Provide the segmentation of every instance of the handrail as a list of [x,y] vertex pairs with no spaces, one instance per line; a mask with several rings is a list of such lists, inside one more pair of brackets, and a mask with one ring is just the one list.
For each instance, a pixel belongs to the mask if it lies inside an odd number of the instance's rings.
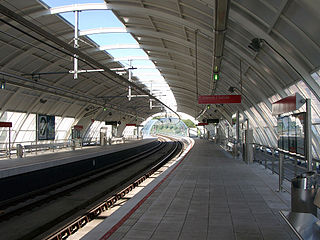
[[[255,145],[270,149],[283,153],[286,155],[291,156],[289,157],[294,157],[298,159],[300,159],[306,161],[305,158],[305,156],[298,154],[292,153],[288,151],[277,148],[272,147],[264,145],[257,143],[252,143]],[[316,162],[320,163],[320,159],[312,158],[313,163],[314,162]]]

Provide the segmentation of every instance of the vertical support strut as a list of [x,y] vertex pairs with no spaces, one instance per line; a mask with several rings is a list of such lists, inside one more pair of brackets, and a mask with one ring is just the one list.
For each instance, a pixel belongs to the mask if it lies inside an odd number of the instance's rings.
[[[131,70],[132,66],[132,62],[133,61],[129,60],[129,70],[128,68],[129,72],[129,79],[128,79],[131,83],[132,79],[132,74]],[[130,85],[129,84],[128,91],[128,100],[131,101],[132,95],[132,90]]]
[[240,67],[239,65],[240,69],[240,90],[242,96],[243,89],[242,76],[242,62],[240,57]]
[[306,127],[305,131],[306,131],[305,141],[306,151],[305,155],[307,163],[308,171],[312,171],[312,132],[311,127],[312,123],[311,118],[311,99],[306,99]]
[[235,155],[238,156],[239,149],[240,145],[240,118],[239,120],[240,116],[240,112],[238,111],[237,110],[236,117],[236,146],[235,151],[236,149]]
[[279,155],[279,190],[277,191],[282,192],[283,186],[283,173],[284,175],[283,168],[284,155],[285,154],[281,153]]
[[[75,18],[74,35],[74,47],[76,50],[79,46],[78,44],[79,32],[79,11],[75,11]],[[78,55],[74,54],[74,79],[78,79]]]
[[11,127],[9,127],[9,148],[8,146],[9,152],[9,158],[11,158]]

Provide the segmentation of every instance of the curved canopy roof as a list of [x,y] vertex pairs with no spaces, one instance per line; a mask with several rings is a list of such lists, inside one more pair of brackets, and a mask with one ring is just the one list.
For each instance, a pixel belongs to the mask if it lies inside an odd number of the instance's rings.
[[[2,110],[37,112],[81,118],[89,114],[102,120],[108,116],[136,116],[145,118],[159,111],[160,108],[149,109],[149,97],[134,98],[129,102],[127,97],[129,84],[134,88],[133,95],[152,95],[161,101],[153,105],[164,103],[159,96],[146,87],[143,83],[133,79],[134,83],[128,83],[128,70],[121,76],[115,73],[116,69],[124,69],[125,65],[103,50],[115,48],[132,49],[138,46],[128,45],[100,46],[89,37],[92,33],[101,34],[123,31],[131,34],[159,71],[171,89],[177,104],[177,111],[186,113],[193,116],[230,118],[238,109],[247,110],[274,95],[286,96],[284,89],[302,80],[319,101],[320,87],[310,75],[320,67],[320,32],[317,24],[320,20],[317,0],[239,0],[225,1],[199,0],[130,0],[84,1],[74,6],[74,1],[64,1],[68,6],[50,8],[37,0],[18,1],[1,1],[0,10],[1,71],[7,84],[7,91],[0,96]],[[61,17],[59,13],[100,9],[113,12],[125,26],[117,29],[94,27],[80,31],[81,48],[73,49],[74,26]],[[214,94],[242,94],[243,100],[241,104],[206,107],[197,103],[197,96]],[[79,69],[104,69],[104,72],[82,73],[78,80],[74,80],[72,74],[66,72],[73,69],[73,54],[79,55]],[[260,51],[254,51],[248,46],[254,38],[260,39]],[[219,73],[219,80],[214,80],[213,72]],[[40,75],[36,73],[57,73]],[[133,55],[130,60],[136,60]]]

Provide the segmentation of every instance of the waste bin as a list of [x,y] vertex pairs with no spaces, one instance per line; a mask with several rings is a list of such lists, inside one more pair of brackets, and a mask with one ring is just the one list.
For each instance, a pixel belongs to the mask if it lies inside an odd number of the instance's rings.
[[312,213],[313,215],[317,216],[317,208],[313,203],[317,190],[316,173],[314,172],[306,172],[292,179],[291,184],[291,211],[294,212]]
[[17,144],[16,149],[17,153],[17,157],[19,158],[22,158],[23,156],[23,146],[21,144]]

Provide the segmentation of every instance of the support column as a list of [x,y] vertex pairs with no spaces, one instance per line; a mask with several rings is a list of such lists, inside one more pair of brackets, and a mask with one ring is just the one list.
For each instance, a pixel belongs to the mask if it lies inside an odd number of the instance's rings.
[[9,149],[8,147],[9,151],[9,158],[11,158],[11,127],[9,127]]
[[239,152],[240,142],[240,118],[239,120],[240,116],[239,117],[240,113],[241,112],[237,111],[236,116],[236,137],[235,152],[235,157],[237,157]]
[[239,116],[240,118],[239,114],[240,115],[239,111],[237,111],[236,116],[236,136],[237,146],[240,142],[240,125]]
[[306,119],[305,132],[306,130],[305,139],[305,144],[306,150],[305,155],[307,163],[307,167],[308,171],[312,171],[312,131],[311,127],[312,123],[311,114],[311,99],[306,99]]
[[279,192],[281,192],[283,188],[283,168],[284,154],[281,152],[279,155]]

